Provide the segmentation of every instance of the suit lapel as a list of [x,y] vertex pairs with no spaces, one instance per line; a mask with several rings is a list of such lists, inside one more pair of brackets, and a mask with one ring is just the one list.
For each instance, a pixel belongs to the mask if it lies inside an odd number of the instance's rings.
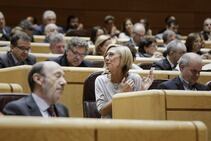
[[31,116],[42,116],[42,115],[38,107],[33,98],[31,94],[28,96],[27,95],[26,103],[28,107],[29,112]]
[[179,76],[174,79],[176,79],[175,83],[179,91],[180,90],[184,90],[183,84],[180,79]]
[[56,112],[58,117],[67,117],[67,116],[62,106],[61,106],[57,104],[55,104],[55,106]]

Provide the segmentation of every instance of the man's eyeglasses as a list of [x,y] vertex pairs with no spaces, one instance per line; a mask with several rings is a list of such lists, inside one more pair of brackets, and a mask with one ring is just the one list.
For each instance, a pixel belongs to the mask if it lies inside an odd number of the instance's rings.
[[72,53],[76,56],[78,56],[83,57],[87,55],[86,53],[80,53],[75,50],[71,48],[68,49],[71,50]]
[[24,48],[26,47],[23,46],[16,46],[17,48],[24,52],[30,52],[31,51],[31,47]]

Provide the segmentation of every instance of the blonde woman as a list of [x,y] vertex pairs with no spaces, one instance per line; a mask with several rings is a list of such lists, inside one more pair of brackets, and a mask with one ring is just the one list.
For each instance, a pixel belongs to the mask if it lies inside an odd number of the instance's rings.
[[109,46],[106,51],[104,56],[105,68],[105,73],[99,76],[95,81],[95,92],[96,98],[97,108],[102,118],[111,118],[112,116],[112,96],[117,93],[124,92],[136,91],[148,89],[151,84],[152,84],[153,78],[152,74],[149,75],[148,78],[143,81],[141,77],[138,74],[129,72],[129,70],[131,67],[133,62],[133,58],[131,53],[128,47],[122,46],[116,46],[112,45],[114,46]]

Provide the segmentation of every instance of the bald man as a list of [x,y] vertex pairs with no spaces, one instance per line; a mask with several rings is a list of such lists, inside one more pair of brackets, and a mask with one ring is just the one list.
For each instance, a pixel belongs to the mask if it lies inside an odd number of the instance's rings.
[[64,85],[66,84],[66,80],[64,78],[64,73],[61,67],[57,63],[49,61],[45,61],[47,62],[40,62],[34,65],[28,75],[28,82],[32,93],[31,94],[20,99],[9,103],[5,106],[3,110],[3,114],[9,115],[24,116],[33,116],[52,117],[69,117],[68,110],[64,105],[60,104],[58,104],[58,102],[64,89]]
[[175,78],[162,83],[158,86],[159,89],[163,89],[180,90],[188,90],[203,91],[207,91],[209,90],[207,86],[197,83],[198,78],[199,78],[202,67],[202,60],[200,56],[198,54],[194,53],[186,53],[180,58],[179,63],[180,74],[179,76]]

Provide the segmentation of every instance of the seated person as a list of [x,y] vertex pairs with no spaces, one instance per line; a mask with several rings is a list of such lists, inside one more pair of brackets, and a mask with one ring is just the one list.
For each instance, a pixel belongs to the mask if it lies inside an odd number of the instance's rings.
[[10,46],[10,51],[9,51],[5,53],[0,54],[0,68],[4,68],[9,67],[23,65],[32,65],[36,63],[36,59],[35,56],[29,54],[30,50],[31,50],[30,43],[31,39],[26,33],[22,32],[18,32],[11,37]]
[[131,52],[128,47],[122,46],[111,46],[106,50],[104,58],[105,66],[105,72],[101,75],[96,78],[95,83],[95,90],[96,102],[97,108],[102,118],[111,118],[112,116],[112,96],[116,94],[117,93],[134,91],[145,90],[149,88],[153,81],[153,77],[151,72],[149,76],[148,77],[144,82],[138,74],[134,73],[128,71],[132,67],[133,59]]
[[49,43],[49,40],[51,39],[49,39],[52,34],[58,33],[58,29],[57,25],[56,25],[52,23],[51,23],[45,26],[44,34],[45,32],[45,37],[44,41],[45,43]]
[[140,18],[140,23],[144,25],[146,32],[146,34],[144,35],[148,36],[152,36],[152,30],[150,28],[148,20],[146,18],[142,18],[141,20]]
[[[56,24],[56,13],[54,11],[50,10],[46,10],[43,14],[43,24],[40,25],[35,28],[34,35],[44,35],[45,27],[47,25],[51,23],[54,24]],[[58,32],[60,33],[64,33],[63,28],[59,26],[58,27]]]
[[66,81],[64,78],[64,73],[62,69],[57,63],[48,61],[49,62],[40,62],[34,65],[30,71],[28,75],[28,82],[31,90],[31,94],[20,99],[15,101],[10,102],[6,104],[3,110],[3,114],[7,115],[30,116],[56,117],[69,117],[68,111],[66,107],[64,105],[56,103],[59,101],[59,100],[63,91]]
[[137,53],[139,57],[146,57],[150,58],[148,57],[157,58],[161,58],[163,57],[162,53],[158,52],[157,49],[157,43],[155,39],[153,38],[144,38],[146,39],[142,39],[139,44],[138,53]]
[[2,12],[0,10],[0,40],[7,41],[9,41],[10,40],[11,28],[7,26],[6,25],[5,17],[4,16]]
[[51,53],[56,54],[63,54],[65,51],[65,42],[66,44],[64,37],[64,35],[60,33],[55,33],[51,35],[50,36],[49,41],[50,45],[49,47],[51,51]]
[[95,44],[96,40],[100,35],[104,35],[105,33],[104,29],[102,27],[98,26],[94,26],[91,30],[90,37],[90,44],[93,45]]
[[112,37],[117,36],[117,38],[120,32],[117,28],[115,24],[115,17],[111,15],[107,15],[106,17],[105,15],[104,22],[104,26],[105,24],[104,29],[105,33],[110,35]]
[[69,16],[67,20],[67,22],[66,33],[70,32],[74,30],[83,30],[83,24],[79,22],[79,17],[75,16]]
[[180,74],[179,76],[175,78],[162,83],[158,86],[159,89],[163,89],[180,90],[197,90],[204,91],[208,90],[208,87],[204,85],[197,83],[198,78],[199,78],[202,67],[202,60],[200,56],[198,54],[194,53],[186,53],[180,58],[179,63]]
[[154,63],[153,63],[152,67],[156,69],[154,70],[174,70],[177,65],[177,63],[180,57],[185,53],[186,53],[186,46],[179,40],[174,40],[170,42],[167,46],[167,51],[166,49],[167,56],[165,58]]
[[95,43],[95,46],[94,53],[92,54],[97,55],[103,56],[109,44],[112,44],[113,42],[112,38],[108,35],[100,35],[97,39]]
[[161,47],[162,47],[166,48],[167,44],[173,40],[177,39],[176,38],[176,35],[174,31],[170,30],[166,30],[163,34],[163,38],[162,36],[163,40],[163,45],[158,46]]
[[201,36],[202,36],[203,40],[207,40],[205,41],[210,40],[211,40],[211,18],[207,18],[204,20],[203,27],[203,31],[200,32]]
[[84,58],[88,53],[88,44],[85,40],[78,37],[72,37],[67,43],[64,54],[56,58],[49,58],[50,61],[54,61],[61,65],[61,66],[65,66],[82,67],[91,67],[92,65],[93,64],[88,61],[84,60]]

